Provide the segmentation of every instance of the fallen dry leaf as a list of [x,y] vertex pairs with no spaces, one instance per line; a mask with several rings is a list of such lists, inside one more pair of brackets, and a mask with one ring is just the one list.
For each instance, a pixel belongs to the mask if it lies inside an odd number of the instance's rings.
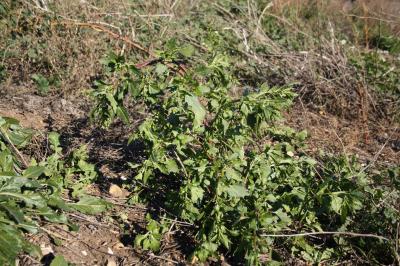
[[113,249],[118,250],[123,249],[125,247],[123,243],[119,242],[117,242],[117,243],[113,245]]
[[109,247],[108,248],[107,253],[111,255],[115,254],[114,253],[113,250]]
[[51,246],[40,245],[41,252],[43,256],[45,256],[49,254],[54,253],[54,251]]

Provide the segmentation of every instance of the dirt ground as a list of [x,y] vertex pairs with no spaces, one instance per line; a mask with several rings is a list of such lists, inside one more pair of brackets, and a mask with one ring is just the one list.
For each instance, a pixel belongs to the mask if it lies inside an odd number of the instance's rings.
[[400,161],[400,129],[396,123],[385,120],[379,121],[369,121],[366,123],[357,119],[350,120],[333,115],[323,111],[317,111],[308,109],[298,103],[286,114],[286,118],[289,125],[299,130],[306,130],[309,134],[309,139],[307,140],[308,150],[311,154],[320,151],[329,152],[333,154],[353,154],[357,155],[360,161],[366,164],[374,164],[374,166],[383,167],[399,165]]

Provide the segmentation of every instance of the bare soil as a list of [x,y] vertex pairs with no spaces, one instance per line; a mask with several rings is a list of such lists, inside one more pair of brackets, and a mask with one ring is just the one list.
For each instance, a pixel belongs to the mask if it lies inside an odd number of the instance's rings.
[[365,164],[373,164],[377,167],[388,167],[400,164],[400,129],[398,123],[388,120],[383,119],[379,121],[369,120],[365,123],[362,119],[348,119],[331,114],[322,110],[318,111],[307,109],[298,102],[285,116],[289,125],[299,130],[306,130],[309,134],[309,139],[307,140],[308,152],[316,154],[320,151],[333,154],[353,154],[358,156],[359,160]]

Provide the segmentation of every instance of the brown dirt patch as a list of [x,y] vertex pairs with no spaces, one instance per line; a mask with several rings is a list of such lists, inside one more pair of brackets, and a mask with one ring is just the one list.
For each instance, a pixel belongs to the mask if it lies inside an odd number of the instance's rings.
[[7,117],[11,117],[19,120],[22,126],[27,128],[31,128],[37,130],[43,130],[45,129],[47,125],[42,117],[34,113],[23,111],[16,109],[7,109],[5,108],[3,109],[0,104],[0,116]]
[[[119,228],[112,224],[108,223],[101,223],[97,221],[93,221],[84,217],[81,219],[71,219],[74,223],[78,224],[80,228],[77,232],[72,232],[61,226],[54,225],[44,227],[47,232],[32,236],[31,241],[41,247],[43,253],[50,252],[42,258],[41,263],[45,263],[51,261],[53,256],[60,254],[69,262],[78,265],[109,265],[112,261],[116,263],[115,265],[137,265],[141,259],[135,256],[131,246],[125,246],[120,240],[120,232]],[[33,265],[28,263],[24,265]]]
[[381,166],[394,166],[400,164],[400,128],[398,123],[384,120],[363,122],[357,119],[350,120],[333,115],[321,110],[318,112],[305,108],[298,102],[286,116],[289,125],[299,130],[306,130],[310,136],[307,142],[309,152],[314,153],[321,151],[328,152],[334,154],[356,154],[363,163],[376,163]]

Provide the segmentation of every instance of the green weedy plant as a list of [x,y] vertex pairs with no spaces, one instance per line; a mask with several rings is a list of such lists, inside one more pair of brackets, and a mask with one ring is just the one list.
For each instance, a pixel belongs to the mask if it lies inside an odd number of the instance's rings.
[[49,88],[50,84],[48,80],[43,75],[39,74],[33,74],[32,77],[31,77],[37,87],[38,91],[40,95],[45,95],[49,92]]
[[66,188],[72,187],[69,182],[78,183],[80,179],[72,180],[72,176],[77,177],[82,176],[84,180],[95,175],[94,168],[84,161],[85,157],[81,155],[83,151],[79,149],[73,157],[65,162],[61,160],[61,149],[59,145],[58,135],[54,133],[50,134],[49,139],[54,153],[43,161],[37,164],[33,159],[29,167],[19,151],[29,144],[33,131],[21,128],[17,120],[0,116],[0,265],[14,265],[16,256],[23,252],[28,252],[35,256],[40,256],[40,250],[35,246],[24,239],[23,232],[36,233],[40,230],[39,225],[41,220],[57,223],[69,224],[66,215],[62,212],[75,210],[88,213],[96,213],[105,210],[106,204],[101,200],[85,195],[80,186],[79,202],[67,203],[62,199],[62,195]]
[[351,61],[352,65],[357,69],[361,78],[365,79],[368,83],[372,87],[379,92],[389,93],[399,98],[400,92],[400,82],[398,66],[397,64],[387,61],[384,56],[376,52],[367,52],[369,53],[364,53],[358,58],[353,58]]
[[146,227],[146,231],[148,231],[144,234],[138,234],[135,238],[135,246],[140,248],[144,250],[150,250],[157,251],[159,250],[161,246],[161,242],[163,234],[167,232],[168,228],[165,223],[160,223],[155,220],[151,218],[150,214],[147,214],[146,217],[147,224]]
[[[138,106],[142,106],[148,114],[129,140],[141,141],[145,145],[146,159],[139,163],[130,165],[137,170],[134,200],[147,200],[161,204],[168,212],[191,224],[196,243],[193,254],[193,261],[204,261],[223,252],[237,259],[244,257],[249,266],[286,259],[281,255],[290,254],[296,258],[316,263],[338,260],[355,252],[357,245],[368,243],[370,249],[379,247],[393,260],[394,252],[382,247],[394,244],[388,238],[370,235],[371,239],[346,240],[340,232],[350,230],[360,223],[355,218],[361,209],[371,204],[365,196],[371,192],[370,181],[359,165],[345,158],[329,158],[322,164],[302,153],[303,142],[307,134],[281,126],[275,122],[281,117],[281,110],[290,106],[295,95],[289,87],[271,88],[264,84],[258,88],[238,90],[238,82],[231,76],[229,59],[222,54],[213,55],[209,61],[189,70],[182,76],[177,75],[171,64],[185,59],[188,53],[182,54],[176,42],[166,43],[167,51],[159,53],[159,63],[141,71],[121,58],[107,60],[110,81],[98,81],[94,93],[97,105],[92,114],[95,119],[102,121],[106,127],[118,116],[127,123],[130,118],[124,105],[127,96]],[[163,225],[148,217],[148,234],[136,236],[136,245],[155,250],[159,249]],[[320,232],[324,237],[310,238],[306,234],[291,235],[292,232]],[[387,229],[378,232],[387,235]],[[284,237],[284,241],[277,241],[278,237]]]

